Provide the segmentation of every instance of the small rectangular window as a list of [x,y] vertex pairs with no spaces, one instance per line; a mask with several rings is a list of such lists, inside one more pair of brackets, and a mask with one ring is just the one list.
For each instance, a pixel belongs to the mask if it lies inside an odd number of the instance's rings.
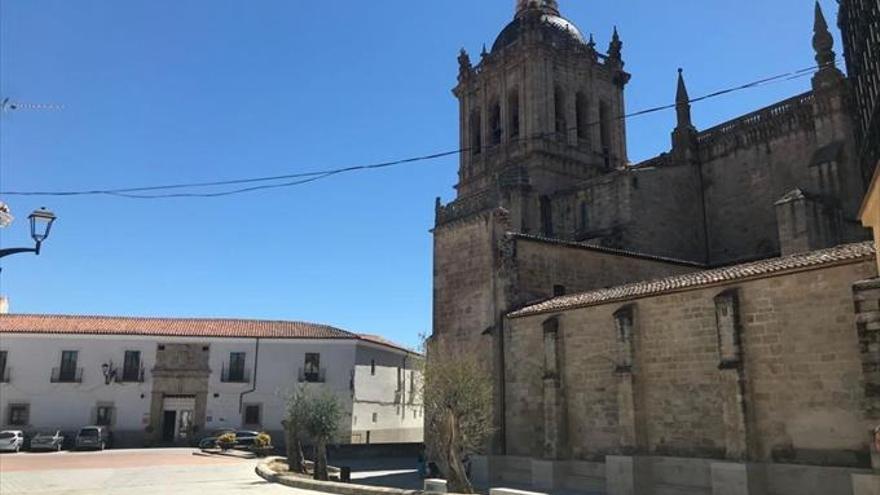
[[376,365],[375,360],[371,360],[371,376],[375,376],[376,372]]
[[15,426],[26,426],[29,422],[29,405],[25,404],[9,404],[8,420],[8,424]]
[[98,406],[96,410],[96,417],[95,424],[101,426],[110,426],[112,423],[113,410],[113,406]]
[[249,425],[261,425],[261,406],[257,404],[245,405],[244,416],[244,424]]
[[373,423],[377,423],[378,419],[378,413],[374,413],[376,412],[372,413],[372,421]]

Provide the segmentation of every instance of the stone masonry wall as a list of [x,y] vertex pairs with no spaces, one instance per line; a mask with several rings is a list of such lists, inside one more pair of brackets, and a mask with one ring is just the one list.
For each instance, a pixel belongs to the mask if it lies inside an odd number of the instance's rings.
[[808,187],[808,166],[817,145],[815,136],[811,130],[802,128],[773,140],[747,148],[734,150],[725,155],[714,157],[703,164],[710,230],[709,240],[710,258],[714,263],[733,262],[744,259],[771,256],[779,252],[779,246],[774,203],[794,187]]
[[[544,420],[541,397],[544,357],[540,351],[547,318],[558,317],[562,392],[568,436],[567,455],[575,459],[597,459],[629,450],[628,438],[634,438],[634,451],[643,454],[714,458],[737,457],[736,446],[744,443],[750,460],[832,465],[866,465],[869,423],[863,418],[864,384],[852,289],[853,283],[877,275],[873,259],[861,262],[669,294],[630,301],[569,310],[561,313],[509,319],[505,341],[507,443],[509,455],[533,455],[541,450]],[[734,289],[738,295],[746,437],[741,444],[730,438],[725,405],[734,389],[725,384],[726,369],[721,369],[715,297]],[[631,303],[634,316],[633,335],[634,357],[629,386],[620,367],[619,327],[615,327],[615,314]],[[633,422],[634,435],[628,436],[624,428]],[[631,402],[632,413],[624,409]]]
[[675,263],[635,256],[626,256],[579,246],[517,237],[515,251],[518,294],[513,302],[514,306],[553,296],[554,285],[563,285],[568,293],[580,292],[609,286],[691,272],[698,270],[697,266]]

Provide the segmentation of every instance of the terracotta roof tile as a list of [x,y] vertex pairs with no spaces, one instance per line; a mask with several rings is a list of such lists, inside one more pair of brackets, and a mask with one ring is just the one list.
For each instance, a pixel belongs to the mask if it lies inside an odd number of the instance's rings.
[[644,297],[720,283],[767,276],[788,271],[797,271],[827,265],[874,258],[875,254],[873,243],[869,241],[862,243],[843,245],[828,249],[747,263],[635,283],[554,298],[525,307],[507,315],[514,318],[572,309]]
[[259,338],[292,339],[358,339],[357,335],[341,329],[325,325],[290,321],[275,321],[224,319],[156,318],[95,316],[48,315],[5,314],[0,316],[0,332],[6,333],[108,335],[184,337]]
[[367,334],[359,334],[358,336],[361,340],[395,348],[412,354],[420,354],[413,350],[404,347],[398,344],[383,337],[377,335]]

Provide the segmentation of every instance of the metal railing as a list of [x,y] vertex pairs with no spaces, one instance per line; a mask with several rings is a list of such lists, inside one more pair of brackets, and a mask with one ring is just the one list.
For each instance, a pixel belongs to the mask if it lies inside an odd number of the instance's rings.
[[82,383],[82,376],[83,368],[74,368],[70,369],[64,368],[53,368],[52,371],[50,381],[53,383]]
[[250,373],[248,369],[244,368],[239,368],[231,369],[224,366],[221,373],[221,382],[226,383],[250,383]]
[[116,383],[143,383],[145,380],[145,369],[142,367],[138,369],[124,369],[122,373],[116,377]]
[[307,371],[302,368],[299,368],[298,379],[299,383],[325,383],[326,379],[326,370],[322,368],[316,371],[310,370]]

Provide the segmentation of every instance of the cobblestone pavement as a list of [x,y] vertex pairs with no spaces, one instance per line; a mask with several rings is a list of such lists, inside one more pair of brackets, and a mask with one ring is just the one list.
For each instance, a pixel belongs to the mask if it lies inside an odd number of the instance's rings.
[[209,457],[194,454],[191,449],[155,449],[151,450],[125,450],[98,452],[81,452],[0,454],[0,495],[101,495],[105,494],[134,495],[157,495],[161,494],[190,495],[206,495],[248,494],[259,495],[314,495],[318,493],[286,487],[266,482],[254,473],[256,461],[215,456]]

